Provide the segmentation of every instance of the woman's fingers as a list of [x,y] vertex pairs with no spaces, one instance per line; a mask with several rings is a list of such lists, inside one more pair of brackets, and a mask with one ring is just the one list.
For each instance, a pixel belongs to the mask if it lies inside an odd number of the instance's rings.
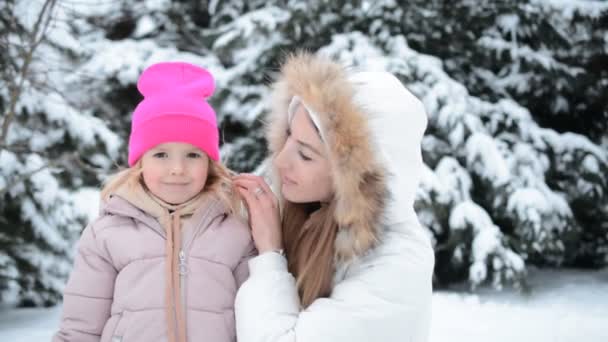
[[267,192],[271,193],[272,191],[270,187],[267,183],[264,178],[256,175],[250,174],[239,174],[241,175],[235,177],[235,179],[243,180],[247,180],[255,182],[260,188]]
[[259,188],[258,184],[255,182],[251,180],[245,179],[241,179],[239,180],[235,180],[234,183],[237,187],[240,187],[245,189],[253,194],[257,195],[256,193],[256,189]]
[[257,199],[250,191],[244,188],[240,187],[237,188],[237,189],[243,198],[245,202],[245,204],[249,213],[249,218],[250,218],[258,212],[259,201]]
[[254,206],[255,206],[258,201],[257,197],[256,197],[250,189],[246,187],[237,185],[237,190],[245,200],[247,203],[249,207]]
[[240,179],[235,179],[234,182],[236,186],[242,187],[246,189],[253,194],[259,201],[263,202],[265,206],[274,207],[278,207],[278,201],[276,197],[269,187],[265,183],[263,184],[253,179],[247,178],[242,178]]
[[[272,191],[270,187],[262,177],[254,175],[248,174],[242,174],[235,177],[234,180],[237,184],[241,184],[244,185],[252,191],[262,199],[265,199],[267,203],[274,207],[278,207],[278,200]],[[258,194],[259,190],[256,189],[260,189],[265,194]]]
[[[233,178],[235,187],[244,199],[247,204],[249,213],[249,223],[254,241],[259,251],[264,251],[281,248],[281,226],[278,207],[274,205],[276,198],[269,188],[264,190],[262,178],[247,176],[243,177],[239,176]],[[256,189],[262,189],[262,193],[256,194]]]
[[244,178],[235,178],[234,181],[235,184],[239,184],[244,186],[253,188],[257,186],[258,185],[256,181],[252,179],[242,177]]

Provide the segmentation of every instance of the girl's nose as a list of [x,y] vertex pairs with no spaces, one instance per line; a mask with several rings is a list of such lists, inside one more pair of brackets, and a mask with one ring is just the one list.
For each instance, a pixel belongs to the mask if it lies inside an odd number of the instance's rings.
[[183,161],[181,159],[177,159],[177,160],[172,161],[171,168],[171,174],[182,174],[184,169]]

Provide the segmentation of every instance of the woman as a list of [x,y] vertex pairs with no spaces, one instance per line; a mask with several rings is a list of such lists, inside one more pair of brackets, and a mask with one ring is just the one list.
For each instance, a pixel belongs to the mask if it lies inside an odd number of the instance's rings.
[[252,233],[259,255],[249,261],[250,275],[237,294],[235,307],[238,341],[245,342],[296,341],[300,342],[345,341],[426,341],[429,331],[434,257],[429,237],[420,225],[412,208],[422,169],[420,144],[427,121],[423,106],[393,75],[383,72],[352,72],[323,57],[301,53],[288,59],[273,90],[273,108],[267,133],[272,159],[273,178],[278,200],[263,178],[252,175],[238,175],[235,181],[249,208]]

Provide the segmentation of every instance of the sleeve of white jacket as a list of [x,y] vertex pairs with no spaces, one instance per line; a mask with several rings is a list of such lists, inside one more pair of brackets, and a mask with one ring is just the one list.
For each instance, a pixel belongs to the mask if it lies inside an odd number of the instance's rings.
[[247,247],[247,251],[241,260],[238,264],[233,272],[236,282],[238,289],[242,285],[245,280],[249,277],[249,268],[248,263],[256,254],[257,256],[257,251],[252,241]]
[[[315,300],[306,310],[300,312],[300,304],[294,279],[288,271],[285,258],[276,253],[266,253],[250,260],[250,277],[243,285],[237,295],[235,309],[236,313],[237,335],[239,342],[334,342],[381,341],[385,342],[400,341],[426,341],[430,322],[431,296],[432,289],[431,281],[434,258],[431,248],[415,248],[409,252],[396,254],[386,250],[384,254],[378,253],[348,272],[348,276],[335,286],[330,297]],[[407,249],[407,242],[403,247]]]

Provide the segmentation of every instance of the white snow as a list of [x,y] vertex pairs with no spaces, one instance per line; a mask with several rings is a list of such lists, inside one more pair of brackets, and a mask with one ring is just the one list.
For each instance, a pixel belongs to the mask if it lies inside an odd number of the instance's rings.
[[475,133],[466,141],[467,161],[468,165],[483,178],[490,181],[497,186],[508,182],[510,178],[510,173],[505,161],[497,147],[495,140],[492,137],[482,133]]
[[430,342],[457,341],[475,342],[479,341],[506,342],[518,341],[533,342],[561,342],[572,341],[601,342],[608,341],[608,331],[605,327],[608,310],[608,269],[595,272],[574,270],[560,271],[538,271],[530,273],[530,283],[533,288],[531,294],[527,296],[511,291],[498,292],[491,290],[483,290],[477,295],[454,292],[435,292],[433,299],[433,314]]
[[133,35],[133,36],[138,38],[146,35],[154,31],[157,27],[157,25],[155,21],[152,17],[148,15],[143,15],[139,20],[135,31]]
[[583,160],[583,164],[582,164],[587,171],[591,173],[599,173],[600,171],[599,163],[598,163],[597,159],[590,155],[587,155]]
[[507,210],[511,212],[515,212],[517,216],[526,221],[530,221],[534,223],[533,227],[540,230],[542,214],[551,210],[551,209],[544,196],[539,190],[532,188],[519,188],[509,198],[507,206]]
[[473,236],[471,252],[472,258],[472,263],[469,269],[469,280],[472,287],[475,287],[483,283],[489,276],[491,271],[492,284],[496,288],[502,288],[503,277],[512,280],[522,275],[525,271],[525,267],[523,259],[503,243],[503,235],[500,230],[492,221],[489,215],[482,207],[471,201],[464,201],[455,206],[450,215],[449,220],[449,224],[451,231],[471,229]]
[[[458,289],[437,291],[433,294],[430,342],[511,342],[515,341],[532,342],[608,342],[608,331],[605,327],[608,314],[608,269],[597,271],[565,270],[558,271],[533,269],[529,278],[532,291],[528,296],[512,290],[497,291],[489,289],[480,289],[478,294],[463,292]],[[42,309],[0,309],[0,341],[29,342],[49,341],[57,328],[61,314],[61,307]]]
[[440,161],[436,168],[435,172],[439,181],[441,182],[445,189],[448,189],[453,203],[461,202],[466,200],[470,200],[470,192],[472,188],[472,180],[466,169],[461,166],[455,158],[451,157],[443,157]]
[[559,11],[563,17],[571,20],[575,13],[583,14],[585,16],[589,16],[593,18],[599,18],[604,12],[608,11],[608,3],[604,0],[589,0],[583,1],[561,0],[532,0],[531,2],[541,6],[548,10]]
[[78,212],[82,214],[86,215],[88,223],[98,217],[100,209],[99,210],[100,202],[100,190],[96,188],[84,187],[73,193],[74,203]]

